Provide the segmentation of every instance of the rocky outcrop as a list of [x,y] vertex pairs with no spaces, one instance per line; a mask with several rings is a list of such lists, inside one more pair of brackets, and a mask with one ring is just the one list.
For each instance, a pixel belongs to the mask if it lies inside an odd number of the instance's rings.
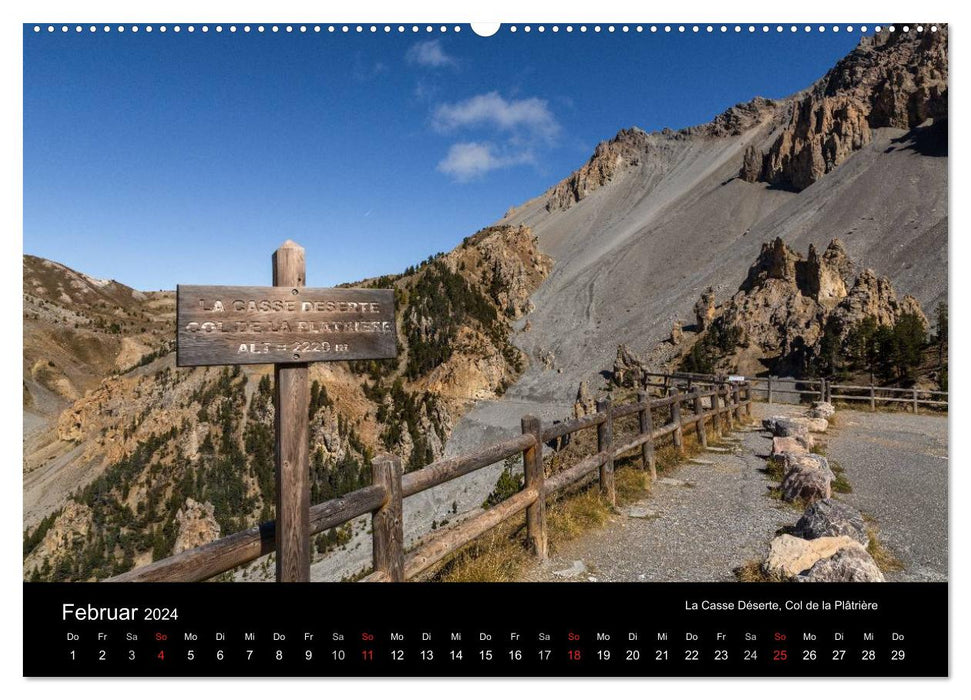
[[617,353],[613,368],[613,380],[616,385],[623,387],[640,387],[643,383],[646,369],[643,361],[625,344],[620,344],[617,349]]
[[611,140],[599,143],[589,161],[570,176],[556,185],[549,191],[546,204],[547,211],[566,209],[578,202],[616,177],[620,172],[638,165],[649,152],[652,136],[635,127],[622,130]]
[[748,102],[737,104],[721,113],[710,122],[706,124],[687,128],[679,132],[688,135],[721,138],[740,135],[761,124],[771,117],[775,116],[782,105],[780,101],[760,97],[756,97]]
[[868,317],[875,318],[880,325],[892,325],[904,314],[916,314],[927,328],[928,322],[918,302],[912,296],[906,295],[898,301],[889,278],[877,276],[872,270],[866,269],[859,276],[846,296],[833,311],[832,315],[842,326],[847,327],[858,321]]
[[702,294],[699,300],[694,307],[694,311],[696,322],[696,331],[701,332],[707,329],[716,314],[716,297],[713,287],[708,287]]
[[684,341],[684,332],[680,321],[676,321],[673,323],[669,341],[673,345],[678,345]]
[[859,46],[800,97],[796,98],[789,122],[766,153],[752,147],[747,151],[739,176],[749,182],[759,181],[799,191],[813,184],[871,141],[873,129],[883,127],[913,129],[929,119],[946,119],[948,106],[947,27],[942,25],[938,31],[883,32],[862,39]]
[[211,503],[200,503],[189,497],[177,512],[175,518],[179,528],[173,548],[172,554],[177,554],[186,550],[201,546],[220,538],[221,528],[215,518],[215,509]]
[[23,570],[26,575],[67,552],[82,551],[94,528],[93,516],[91,508],[70,499],[56,517],[40,542],[24,559]]
[[[898,299],[889,280],[865,268],[854,278],[855,267],[837,238],[820,254],[812,245],[805,259],[778,238],[763,245],[759,256],[748,272],[737,293],[721,307],[715,307],[713,300],[697,305],[695,311],[707,310],[698,316],[698,324],[704,324],[704,333],[690,339],[709,354],[717,371],[756,375],[768,368],[776,374],[799,376],[807,372],[821,352],[825,333],[836,332],[836,337],[826,339],[842,347],[854,325],[871,317],[880,325],[892,326],[906,314],[915,314],[925,326],[929,325],[917,301],[908,295]],[[695,349],[683,348],[685,356],[698,353]]]
[[832,536],[849,536],[864,547],[868,547],[870,541],[862,514],[858,510],[833,499],[822,499],[810,505],[796,524],[793,533],[797,536],[809,540]]
[[586,381],[582,381],[579,386],[578,391],[574,405],[574,417],[579,418],[596,412],[596,401],[590,392]]
[[[651,160],[655,154],[663,154],[668,145],[690,138],[728,138],[741,135],[776,115],[781,107],[781,103],[773,100],[757,97],[746,103],[740,103],[724,111],[710,122],[676,131],[669,129],[648,133],[636,127],[621,130],[612,139],[599,143],[589,161],[546,193],[546,210],[551,211],[568,209],[625,172]],[[654,158],[659,162],[664,158]]]
[[539,251],[536,238],[529,226],[496,226],[488,227],[465,239],[461,245],[443,257],[443,261],[449,268],[465,277],[471,284],[486,288],[495,305],[510,318],[517,319],[532,311],[531,295],[552,270],[553,260]]

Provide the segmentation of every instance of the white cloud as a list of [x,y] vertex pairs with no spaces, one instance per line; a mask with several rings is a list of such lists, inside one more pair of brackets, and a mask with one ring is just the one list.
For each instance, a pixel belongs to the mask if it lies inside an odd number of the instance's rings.
[[442,131],[449,131],[464,127],[492,127],[499,130],[516,134],[524,132],[533,137],[539,137],[547,141],[552,141],[560,130],[560,126],[550,110],[546,101],[535,97],[518,100],[507,100],[494,91],[489,93],[478,95],[456,103],[439,105],[435,111],[433,121],[436,128]]
[[499,154],[493,144],[486,142],[460,142],[452,145],[445,158],[438,163],[437,170],[449,176],[458,181],[463,182],[478,178],[493,170],[525,163],[532,161],[532,156],[528,151],[510,154]]
[[451,66],[456,64],[456,60],[452,57],[445,53],[439,40],[430,40],[417,43],[410,47],[406,54],[406,58],[409,62],[428,67],[438,67]]

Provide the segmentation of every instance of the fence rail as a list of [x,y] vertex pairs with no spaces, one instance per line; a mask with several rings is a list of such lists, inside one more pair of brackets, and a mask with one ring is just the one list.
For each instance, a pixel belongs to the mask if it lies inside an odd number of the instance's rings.
[[[804,400],[834,400],[869,403],[871,410],[876,410],[877,403],[907,403],[915,413],[920,406],[935,407],[948,407],[948,392],[916,388],[886,387],[874,385],[854,385],[837,383],[825,378],[807,379],[768,376],[764,377],[746,377],[745,381],[753,390],[753,398],[759,397],[773,404],[778,397],[798,396],[800,402]],[[706,375],[684,372],[667,374],[646,372],[647,386],[665,389],[676,384],[688,389],[696,385],[706,386],[725,379]]]
[[[701,443],[706,444],[706,426],[709,422],[715,431],[724,434],[751,412],[752,386],[747,382],[726,382],[701,375],[693,379],[690,392],[675,385],[678,378],[667,375],[665,390],[671,394],[653,399],[643,389],[635,402],[614,405],[608,400],[598,402],[595,413],[568,421],[544,425],[538,417],[523,416],[520,435],[491,445],[470,454],[440,460],[404,475],[399,457],[380,454],[372,463],[373,484],[311,507],[308,537],[370,513],[372,518],[372,573],[364,581],[403,581],[419,576],[490,529],[526,511],[526,544],[537,558],[547,557],[546,498],[597,471],[601,492],[614,503],[614,459],[640,448],[640,469],[648,469],[653,479],[656,475],[655,446],[660,439],[672,434],[675,448],[684,453],[684,429],[694,427]],[[403,533],[403,499],[516,455],[522,455],[525,485],[516,494],[423,542],[406,554]],[[108,581],[202,581],[257,559],[275,549],[275,522],[271,521],[114,577]],[[542,456],[542,445],[579,431],[596,428],[597,452],[546,478]],[[615,419],[638,415],[635,438],[615,445],[613,426]],[[667,421],[654,427],[654,411],[667,408]]]
[[862,385],[840,384],[827,379],[811,380],[801,380],[788,378],[768,377],[748,379],[756,396],[761,395],[768,403],[773,403],[780,394],[784,396],[798,395],[801,399],[817,399],[831,401],[857,402],[868,404],[871,410],[875,410],[880,403],[906,403],[914,413],[921,407],[947,408],[948,404],[948,392],[916,388],[885,387],[874,385]]

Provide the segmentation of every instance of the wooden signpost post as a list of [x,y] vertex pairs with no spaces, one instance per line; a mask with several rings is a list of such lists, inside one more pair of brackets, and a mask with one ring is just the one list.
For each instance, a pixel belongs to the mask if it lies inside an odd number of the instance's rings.
[[310,563],[308,417],[309,395],[308,366],[310,362],[394,358],[397,354],[393,289],[306,288],[304,248],[288,240],[273,255],[273,287],[204,286],[184,285],[177,286],[177,363],[178,367],[274,363],[274,392],[276,447],[276,577],[278,581],[308,581]]

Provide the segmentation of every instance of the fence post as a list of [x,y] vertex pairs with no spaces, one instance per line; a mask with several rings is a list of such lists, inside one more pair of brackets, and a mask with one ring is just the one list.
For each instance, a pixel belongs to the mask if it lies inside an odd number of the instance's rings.
[[869,388],[870,394],[870,405],[871,411],[875,411],[876,409],[875,388],[872,382]]
[[[307,363],[274,364],[276,516],[276,581],[281,582],[309,582],[311,557],[310,550],[309,516],[310,500],[308,433],[309,376]],[[272,256],[273,286],[304,287],[306,278],[304,249],[291,241],[287,241]]]
[[673,401],[670,405],[670,413],[671,421],[676,427],[673,436],[674,444],[678,454],[684,455],[683,436],[683,429],[681,423],[681,393],[679,388],[675,387],[672,390]]
[[913,411],[916,416],[918,409],[918,391],[915,386],[913,389]]
[[616,505],[616,496],[614,480],[614,462],[612,442],[613,437],[612,404],[610,399],[599,399],[596,405],[597,411],[606,414],[605,421],[597,425],[598,452],[607,452],[606,459],[600,467],[600,489],[612,505]]
[[745,387],[745,413],[746,417],[750,419],[752,414],[752,386],[751,382],[746,382]]
[[827,393],[826,383],[826,379],[821,377],[819,381],[820,381],[820,400],[825,402]]
[[[650,406],[650,400],[647,391],[640,391],[638,394],[638,402],[642,404],[647,404],[646,408],[642,408],[638,413],[639,421],[639,431],[641,436],[650,436],[653,432],[653,418]],[[652,481],[656,479],[656,462],[654,452],[653,438],[649,437],[641,446],[642,462],[642,468],[649,469]]]
[[772,375],[769,375],[767,380],[768,390],[768,403],[772,405],[773,401],[772,376]]
[[404,581],[404,547],[401,479],[403,474],[400,457],[389,455],[379,455],[372,461],[372,484],[385,486],[387,496],[386,501],[372,516],[372,542],[374,571],[383,572],[391,582]]
[[522,433],[534,436],[535,444],[523,450],[524,488],[535,488],[538,494],[537,500],[526,508],[527,545],[531,553],[541,560],[547,558],[548,540],[546,523],[545,492],[545,474],[542,453],[542,430],[541,421],[537,416],[527,415],[521,418]]
[[720,412],[719,394],[720,388],[717,384],[713,384],[713,390],[714,392],[711,398],[712,420],[713,431],[718,438],[722,435],[722,424]]
[[707,448],[707,437],[705,425],[704,411],[702,403],[702,399],[700,389],[696,389],[694,393],[694,412],[698,418],[696,424],[696,431],[699,443],[703,448]]
[[740,393],[740,387],[738,383],[734,383],[732,388],[735,420],[740,423],[742,420],[742,413]]
[[731,387],[726,384],[722,384],[724,406],[723,408],[724,416],[723,414],[724,421],[723,428],[725,434],[730,433],[734,428],[733,413],[731,404],[732,402],[732,396]]

